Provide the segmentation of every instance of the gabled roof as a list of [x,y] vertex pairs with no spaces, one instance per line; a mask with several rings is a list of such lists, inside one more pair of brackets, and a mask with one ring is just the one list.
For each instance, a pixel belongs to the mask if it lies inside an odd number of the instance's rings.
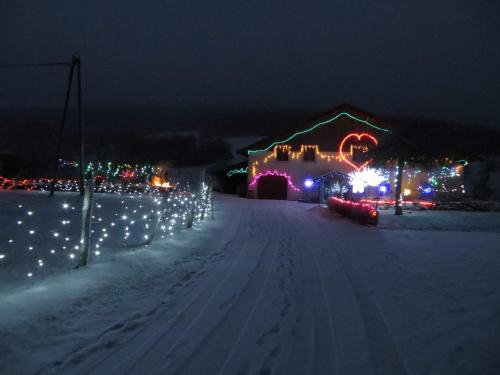
[[256,151],[262,151],[270,149],[277,144],[285,143],[296,136],[313,130],[319,127],[326,126],[334,124],[336,119],[342,116],[348,116],[355,120],[372,127],[380,131],[390,132],[393,126],[387,123],[379,117],[358,108],[349,104],[343,103],[314,119],[298,127],[289,128],[288,130],[282,131],[269,136],[257,142],[238,150],[238,153],[247,156],[249,152]]

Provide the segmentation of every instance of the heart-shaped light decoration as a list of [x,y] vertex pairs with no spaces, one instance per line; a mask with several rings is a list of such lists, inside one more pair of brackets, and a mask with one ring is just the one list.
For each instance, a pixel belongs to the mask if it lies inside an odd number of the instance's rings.
[[369,134],[365,133],[357,134],[359,133],[351,133],[346,136],[341,142],[339,147],[339,151],[340,157],[343,161],[350,165],[358,171],[362,169],[372,161],[370,160],[367,161],[361,165],[358,165],[352,162],[347,159],[343,150],[345,143],[353,138],[361,142],[362,138],[366,138],[372,142],[373,144],[378,145],[378,142],[376,138]]

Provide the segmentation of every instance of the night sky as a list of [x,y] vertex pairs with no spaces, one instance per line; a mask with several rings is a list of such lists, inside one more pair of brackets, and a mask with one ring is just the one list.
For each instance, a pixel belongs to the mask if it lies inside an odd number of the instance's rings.
[[[3,0],[0,5],[0,63],[33,62],[68,60],[73,53],[80,53],[83,65],[87,119],[91,123],[102,114],[110,128],[129,125],[145,126],[150,122],[172,127],[220,120],[226,114],[236,121],[243,116],[249,121],[260,121],[264,112],[278,118],[280,113],[306,112],[319,113],[342,102],[347,102],[379,115],[433,118],[500,127],[500,2],[493,0],[450,0],[406,2],[362,0],[328,1],[269,0],[255,1],[167,1],[97,0],[23,1]],[[60,67],[42,70],[0,70],[0,111],[10,113],[13,109],[27,111],[34,107],[59,109],[62,104],[66,74]]]

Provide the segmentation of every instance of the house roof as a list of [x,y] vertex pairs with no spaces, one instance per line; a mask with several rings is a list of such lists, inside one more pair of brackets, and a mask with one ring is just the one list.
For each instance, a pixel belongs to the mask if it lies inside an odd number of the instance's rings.
[[389,132],[394,127],[377,116],[346,103],[342,103],[311,121],[307,122],[300,126],[287,129],[264,138],[239,150],[238,153],[247,156],[249,152],[256,151],[264,151],[270,149],[276,144],[285,143],[296,136],[313,130],[319,127],[334,124],[336,119],[343,115],[348,116],[355,120],[375,128],[381,131]]

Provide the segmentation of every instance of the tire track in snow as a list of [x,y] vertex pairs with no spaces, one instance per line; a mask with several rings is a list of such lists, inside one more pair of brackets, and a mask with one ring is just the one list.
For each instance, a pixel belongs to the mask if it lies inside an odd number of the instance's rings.
[[[260,225],[267,230],[272,229],[266,237],[259,233],[257,237],[266,239],[259,247],[255,266],[247,273],[248,277],[241,286],[238,286],[238,292],[231,297],[231,303],[225,313],[220,317],[209,317],[213,320],[218,319],[217,323],[211,330],[198,344],[188,357],[184,359],[182,363],[175,373],[182,374],[211,373],[223,372],[230,364],[238,348],[244,340],[248,340],[248,328],[252,322],[261,300],[266,291],[266,286],[275,264],[277,257],[276,241],[281,237],[282,227],[274,231],[270,219],[277,212],[264,212],[263,216],[267,225]],[[248,263],[256,249],[250,248],[244,263]],[[212,350],[214,341],[217,345],[215,352]],[[252,353],[253,346],[246,352]],[[204,365],[206,361],[210,361],[210,365]],[[258,207],[261,212],[268,209],[262,210],[262,207]],[[241,321],[245,322],[241,328]],[[257,341],[257,338],[249,338],[253,340]],[[228,354],[224,355],[226,349]],[[250,335],[255,333],[250,331]],[[237,281],[236,277],[233,282]]]
[[[71,354],[70,358],[66,359],[56,366],[51,366],[51,370],[60,370],[65,369],[65,372],[89,374],[94,372],[99,373],[98,367],[107,361],[112,360],[119,352],[123,343],[127,342],[131,342],[145,332],[148,327],[146,320],[141,328],[132,335],[121,339],[119,343],[113,347],[109,345],[109,342],[117,342],[116,337],[107,337],[106,332],[101,333],[97,344],[94,343],[80,348]],[[140,343],[138,348],[133,352],[132,359],[130,353],[127,353],[127,362],[134,364],[134,358],[138,360],[165,335],[175,326],[178,321],[184,317],[191,308],[200,300],[202,292],[200,292],[191,297],[190,301],[177,313],[169,325],[155,341],[147,340]],[[245,216],[244,206],[240,209],[244,214],[237,215],[238,219],[235,226],[235,234],[230,241],[226,241],[222,250],[216,253],[218,258],[221,252],[226,252],[235,243],[234,239],[236,239],[245,233],[246,223],[243,219]],[[112,374],[117,371],[121,374],[128,370],[117,368],[125,364],[118,361],[114,361],[115,365],[111,365],[106,369],[107,374]],[[100,356],[89,363],[86,361],[89,354],[96,353],[103,354],[98,349],[106,349],[104,356]],[[73,363],[72,359],[79,355],[82,359],[76,362],[77,367],[72,368],[68,367]],[[218,275],[214,271],[211,276],[215,279]],[[118,324],[126,324],[128,320],[125,320]],[[83,369],[79,368],[79,363],[84,365]],[[148,317],[152,315],[149,312],[144,315]],[[176,301],[174,300],[168,305],[171,306]],[[156,307],[165,307],[162,303]],[[43,373],[47,368],[42,370],[38,373]],[[110,332],[116,334],[113,329]],[[168,315],[169,310],[165,311]],[[241,253],[241,249],[237,256]]]
[[[225,290],[224,286],[228,284],[229,277],[234,273],[234,270],[240,261],[242,254],[244,254],[248,247],[252,242],[251,240],[255,233],[256,227],[255,211],[250,211],[249,215],[247,215],[248,210],[240,207],[243,212],[242,216],[249,217],[249,222],[243,222],[240,228],[236,233],[235,237],[239,239],[236,243],[243,242],[243,246],[240,246],[239,251],[222,278],[222,279],[213,290],[206,301],[196,313],[194,317],[188,322],[186,327],[180,327],[177,323],[171,325],[168,331],[162,331],[162,335],[151,345],[147,346],[155,352],[155,347],[162,347],[161,342],[164,338],[168,340],[167,334],[179,327],[181,328],[180,334],[175,334],[176,338],[173,343],[168,343],[168,349],[160,352],[157,348],[155,353],[150,356],[151,361],[157,363],[160,369],[164,367],[169,362],[168,359],[176,350],[184,345],[183,341],[187,338],[189,333],[193,330],[193,328],[207,312],[208,307],[212,305],[221,291]],[[144,361],[144,358],[139,358],[127,371],[127,373],[135,371],[137,366]],[[216,270],[212,270],[214,278],[220,277]],[[158,368],[151,368],[151,371],[156,372]],[[147,351],[144,356],[147,357],[150,353]],[[212,282],[207,282],[206,285],[212,285]],[[205,284],[199,287],[206,289]],[[139,370],[143,373],[150,373],[143,370]]]
[[[334,223],[317,217],[313,212],[314,219],[319,225],[311,228],[317,232],[316,237],[328,235],[328,240],[336,244],[333,248],[336,257],[351,286],[351,290],[353,294],[363,321],[370,348],[372,361],[374,365],[376,373],[382,375],[388,374],[401,375],[405,375],[412,374],[401,352],[401,349],[396,340],[388,322],[374,296],[369,292],[361,275],[347,255],[343,240],[339,239],[342,235],[342,231],[334,227],[337,231],[332,236],[332,227]],[[350,227],[358,224],[352,223],[344,223],[351,232],[352,236],[356,230],[367,230],[363,228]],[[317,231],[321,226],[323,230]]]
[[[146,328],[131,335],[123,332],[123,351],[118,347],[106,349],[107,356],[101,361],[90,360],[91,372],[77,365],[66,373],[102,373],[104,367],[106,375],[131,373],[170,373],[223,374],[294,374],[355,373],[346,371],[344,341],[349,339],[345,334],[350,329],[339,329],[350,309],[356,306],[355,313],[360,317],[373,365],[363,375],[375,372],[380,375],[393,374],[410,374],[384,315],[346,251],[343,242],[345,222],[338,226],[292,202],[275,203],[253,202],[246,205],[250,213],[243,207],[234,205],[240,220],[231,243],[227,242],[222,267],[212,267],[203,279],[197,279],[189,290],[185,286],[174,295],[172,306],[178,306],[174,320],[145,322]],[[283,293],[290,292],[289,284],[282,289],[274,282],[282,279],[272,277],[276,264],[281,278],[287,268],[281,267],[283,248],[297,248],[295,253],[288,252],[289,263],[297,263],[297,293],[311,293],[303,297],[302,306],[298,306],[305,320],[296,322],[289,337],[283,328],[285,322],[280,315],[262,335],[259,331],[276,315],[265,310],[268,306],[260,304],[274,298],[276,305]],[[238,274],[242,267],[249,259],[256,264],[249,273]],[[204,359],[210,361],[215,371],[201,371]],[[293,333],[295,329],[301,331],[305,340],[298,343]],[[359,236],[365,228],[357,228],[350,233]],[[280,241],[281,247],[275,246],[279,237],[288,237],[288,241]],[[208,335],[197,329],[208,324]],[[256,338],[265,341],[265,346],[259,348]],[[279,209],[284,212],[283,218],[277,215]],[[249,255],[250,248],[260,252]],[[185,371],[194,366],[198,372]],[[261,242],[252,237],[262,237],[266,240]],[[109,332],[110,340],[114,339],[114,332]],[[248,363],[252,359],[256,360],[253,366]],[[346,285],[349,290],[338,290]],[[211,292],[205,288],[213,286]],[[228,298],[227,294],[237,292]],[[242,241],[245,245],[237,248]]]
[[[233,357],[236,350],[240,344],[243,336],[246,332],[248,328],[250,322],[253,317],[260,302],[262,298],[265,287],[268,283],[270,275],[277,257],[275,254],[268,266],[265,274],[265,278],[261,284],[259,292],[247,317],[234,343],[233,343],[231,351],[229,352],[220,369],[218,373],[219,375],[223,375],[226,371],[227,366]],[[282,234],[281,233],[281,226],[280,229],[278,233]],[[267,250],[266,246],[263,251]],[[264,256],[260,258],[263,260]]]
[[281,357],[286,354],[289,344],[293,338],[293,317],[296,306],[298,292],[295,277],[295,262],[294,258],[296,255],[293,249],[292,232],[290,229],[291,222],[286,215],[282,215],[287,229],[287,236],[283,246],[278,249],[278,264],[276,268],[276,272],[278,276],[274,300],[278,300],[278,294],[283,300],[282,304],[277,311],[276,321],[274,321],[270,329],[260,335],[256,342],[260,346],[267,345],[267,351],[259,367],[257,363],[249,370],[248,375],[259,374],[261,375],[274,373]]
[[[351,262],[342,251],[337,253],[338,257],[352,286],[352,289],[358,302],[365,326],[367,334],[370,340],[373,355],[372,357],[376,365],[377,372],[380,374],[386,374],[388,370],[393,375],[399,374],[404,375],[412,374],[402,355],[401,350],[391,330],[386,318],[376,300],[371,297],[359,273]],[[382,346],[380,343],[375,345],[376,342],[383,342]]]
[[[311,239],[311,231],[304,231],[304,226],[299,224],[300,225],[296,225],[298,230],[295,234],[298,234],[297,242],[304,244],[299,248],[306,249],[312,260],[313,269],[315,270],[316,278],[320,287],[321,291],[320,291],[327,317],[330,341],[333,354],[330,361],[334,374],[339,374],[338,363],[337,337],[333,322],[333,313],[331,310],[326,291],[326,287],[324,282],[325,278],[319,266],[317,258],[314,252],[310,247],[313,239]],[[311,331],[312,335],[310,338],[312,347],[315,348],[316,344],[316,326],[314,323]],[[294,217],[302,217],[300,211],[298,216],[294,212]],[[314,362],[316,365],[316,361],[311,358],[310,362]],[[311,354],[316,352],[316,350],[311,350]],[[310,271],[310,269],[305,269],[304,272]],[[310,369],[310,373],[314,373],[313,370]],[[307,275],[307,277],[311,277],[313,275]]]
[[[164,367],[162,365],[170,354],[174,351],[181,341],[185,338],[187,334],[192,328],[196,322],[200,319],[221,289],[225,284],[244,251],[245,246],[249,241],[245,239],[244,244],[245,245],[240,247],[236,257],[231,264],[224,276],[210,296],[201,309],[190,322],[166,352],[162,354],[160,362],[160,367]],[[245,235],[241,238],[251,237],[250,236],[254,230],[253,223],[254,219],[253,217],[254,213],[252,210],[250,213],[249,223],[245,222],[241,219],[244,215],[239,215],[239,223],[236,232],[235,238],[239,238],[242,231]],[[166,329],[151,345],[147,345],[149,349],[157,345],[171,330]],[[132,367],[124,373],[128,374],[135,370],[136,361]],[[179,323],[181,316],[169,326],[173,329],[178,322]],[[188,308],[184,309],[182,313],[186,313],[191,308],[191,304]],[[246,228],[245,224],[249,224],[249,231],[245,230]],[[218,276],[217,275],[214,271],[214,276]],[[235,244],[238,241],[234,241]]]

